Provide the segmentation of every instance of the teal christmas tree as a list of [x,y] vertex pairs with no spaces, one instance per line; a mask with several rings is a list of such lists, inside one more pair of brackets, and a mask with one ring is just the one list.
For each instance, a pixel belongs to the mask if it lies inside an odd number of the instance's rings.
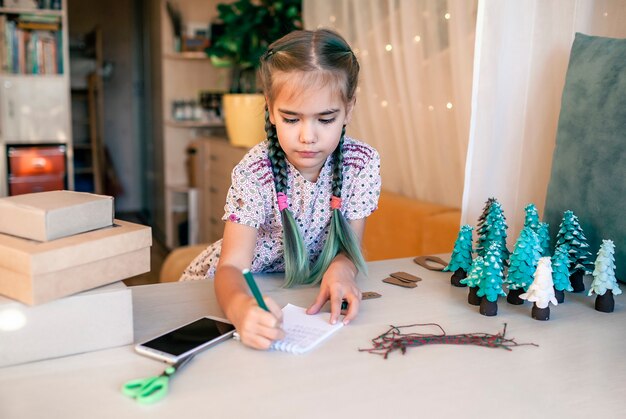
[[505,264],[509,257],[509,252],[506,246],[506,241],[507,235],[506,231],[508,228],[504,214],[500,203],[496,200],[494,200],[489,207],[488,213],[484,223],[478,230],[479,235],[476,250],[478,255],[485,257],[487,250],[492,242],[497,242],[501,250],[502,263]]
[[622,292],[617,283],[615,272],[615,260],[614,258],[615,246],[612,240],[603,240],[597,255],[595,262],[595,267],[593,273],[593,280],[588,295],[597,294],[595,305],[596,310],[603,312],[612,312],[614,309],[614,302],[613,295],[620,295]]
[[570,271],[570,281],[573,288],[573,292],[582,292],[585,288],[583,281],[583,275],[592,271],[591,254],[588,249],[589,247],[587,240],[576,216],[572,211],[568,210],[565,212],[556,237],[556,248],[564,244],[569,244],[569,249],[570,263],[569,267]]
[[558,303],[564,303],[564,291],[572,292],[573,290],[569,278],[569,262],[568,245],[565,244],[556,248],[555,253],[551,260],[552,262],[552,273],[556,299]]
[[507,301],[512,304],[519,305],[523,303],[523,300],[519,298],[519,295],[526,291],[533,281],[534,276],[538,261],[541,256],[541,248],[539,244],[539,237],[529,225],[523,228],[516,242],[513,254],[511,255],[510,264],[507,275],[506,281],[509,291],[507,297]]
[[534,279],[527,292],[521,295],[520,298],[533,302],[532,317],[537,320],[548,320],[550,315],[550,310],[549,305],[550,301],[554,305],[558,304],[555,295],[552,274],[551,261],[549,257],[541,257],[538,262],[536,272],[535,270]]
[[506,294],[502,288],[503,280],[503,265],[502,249],[498,243],[494,241],[490,244],[488,249],[484,258],[483,275],[482,279],[479,283],[479,288],[477,292],[477,297],[483,297],[480,304],[480,313],[487,316],[493,316],[497,314],[497,300],[500,295],[505,296]]
[[450,262],[444,269],[444,271],[454,272],[452,273],[451,280],[452,285],[459,287],[466,286],[460,282],[460,281],[467,276],[467,272],[470,270],[472,263],[472,244],[473,240],[472,235],[472,227],[469,225],[463,225],[460,229],[455,243]]
[[536,231],[539,237],[539,243],[542,250],[541,256],[551,256],[550,251],[550,243],[549,228],[549,224],[544,222],[540,222],[537,230]]
[[478,256],[474,259],[466,278],[460,280],[461,283],[469,287],[468,300],[468,304],[479,306],[481,299],[476,295],[479,288],[480,283],[483,279],[484,269],[484,260],[482,256]]
[[535,205],[532,203],[527,205],[524,209],[525,209],[525,216],[524,227],[530,227],[533,231],[538,232],[539,224],[539,217],[537,209]]

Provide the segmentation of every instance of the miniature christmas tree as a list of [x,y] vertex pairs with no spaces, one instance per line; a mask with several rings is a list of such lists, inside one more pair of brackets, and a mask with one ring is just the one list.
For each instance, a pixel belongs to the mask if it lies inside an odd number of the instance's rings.
[[602,312],[613,312],[614,308],[614,302],[613,295],[620,295],[622,292],[617,283],[615,273],[615,262],[614,255],[615,247],[613,241],[609,240],[603,240],[602,244],[598,252],[593,273],[594,278],[588,295],[597,294],[595,305],[595,309]]
[[557,305],[558,303],[555,297],[552,275],[551,261],[549,257],[541,257],[538,263],[533,282],[530,286],[527,293],[520,295],[520,298],[534,302],[532,310],[532,317],[537,320],[548,320],[550,316],[550,311],[549,304],[551,301],[553,305]]
[[511,304],[519,305],[523,304],[523,300],[519,298],[519,295],[526,291],[532,282],[539,258],[541,257],[541,250],[538,236],[530,226],[526,226],[522,230],[515,245],[514,251],[511,257],[506,281],[509,291],[507,297],[507,301]]
[[479,297],[483,297],[480,304],[480,313],[487,316],[493,316],[497,314],[497,300],[500,295],[504,296],[506,295],[502,288],[503,280],[503,270],[502,257],[500,245],[496,242],[492,242],[490,245],[484,258],[483,276],[479,284],[479,288],[476,295]]
[[542,250],[541,256],[550,256],[550,244],[549,227],[549,223],[540,222],[537,230],[536,231],[539,238],[539,243]]
[[528,227],[537,233],[538,231],[540,220],[539,222],[539,217],[537,209],[535,205],[531,203],[525,207],[525,216],[524,227]]
[[497,202],[496,198],[492,197],[485,202],[485,205],[481,214],[478,219],[477,226],[477,231],[481,230],[485,222],[491,206],[493,202]]
[[564,211],[564,215],[557,234],[556,243],[557,247],[567,243],[569,246],[570,266],[569,264],[570,274],[570,281],[573,288],[573,292],[582,292],[585,288],[583,281],[583,275],[587,273],[591,273],[591,254],[588,249],[589,245],[577,218],[572,211]]
[[479,283],[483,280],[484,272],[484,260],[482,256],[477,256],[473,262],[466,278],[460,280],[461,283],[469,287],[468,299],[468,303],[476,306],[480,305],[481,299],[476,295],[479,288]]
[[569,278],[569,262],[568,245],[565,244],[556,248],[554,255],[551,260],[553,273],[552,273],[556,299],[559,304],[564,302],[564,291],[573,291]]
[[501,248],[502,263],[505,264],[509,257],[509,252],[506,246],[506,239],[507,235],[506,231],[508,228],[504,214],[500,203],[494,200],[489,207],[489,211],[486,217],[484,224],[478,230],[479,235],[476,250],[478,255],[485,257],[488,249],[492,242],[497,242]]
[[460,282],[464,278],[465,278],[472,265],[472,227],[469,225],[465,225],[461,227],[456,240],[450,262],[443,270],[453,272],[451,279],[452,286],[463,287],[466,286]]

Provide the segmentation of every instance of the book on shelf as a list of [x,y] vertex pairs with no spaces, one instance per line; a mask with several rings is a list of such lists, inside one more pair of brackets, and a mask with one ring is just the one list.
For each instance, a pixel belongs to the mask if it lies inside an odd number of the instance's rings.
[[62,34],[58,17],[39,19],[29,15],[21,15],[16,19],[10,19],[5,15],[0,15],[0,71],[4,73],[17,74],[63,74],[62,45]]

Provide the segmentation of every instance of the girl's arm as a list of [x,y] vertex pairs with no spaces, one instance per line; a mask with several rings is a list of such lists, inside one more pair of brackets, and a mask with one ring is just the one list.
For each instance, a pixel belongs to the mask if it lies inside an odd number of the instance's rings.
[[226,316],[235,326],[243,343],[256,349],[268,349],[273,341],[284,337],[284,333],[280,327],[282,320],[282,313],[279,306],[271,299],[266,297],[265,300],[270,312],[266,311],[259,307],[255,300],[251,295],[242,274],[242,270],[251,266],[256,244],[256,229],[248,226],[226,221],[220,257],[216,271],[214,284],[216,296],[219,304]]
[[[339,253],[332,262],[323,277],[320,287],[320,291],[315,301],[307,310],[307,314],[316,314],[327,301],[330,300],[331,312],[330,321],[333,325],[337,320],[341,312],[342,301],[346,300],[348,304],[348,311],[343,321],[346,325],[357,316],[361,299],[361,293],[356,283],[356,277],[358,272],[353,262],[342,253]],[[356,220],[349,220],[349,223],[358,239],[361,244],[365,225],[365,218]]]

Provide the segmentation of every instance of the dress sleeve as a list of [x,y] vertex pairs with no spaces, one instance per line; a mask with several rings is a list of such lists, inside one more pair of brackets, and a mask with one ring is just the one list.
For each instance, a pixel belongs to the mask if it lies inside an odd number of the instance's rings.
[[264,203],[262,191],[262,186],[257,177],[247,165],[241,163],[232,170],[231,182],[232,182],[227,195],[225,207],[225,213],[221,220],[230,221],[245,225],[258,229],[265,219]]
[[350,178],[349,186],[347,191],[347,197],[344,196],[343,212],[346,219],[353,220],[365,218],[377,209],[381,189],[380,166],[380,158],[378,153],[375,149],[371,148],[372,152],[370,158],[366,161],[364,165],[349,165],[346,173]]

